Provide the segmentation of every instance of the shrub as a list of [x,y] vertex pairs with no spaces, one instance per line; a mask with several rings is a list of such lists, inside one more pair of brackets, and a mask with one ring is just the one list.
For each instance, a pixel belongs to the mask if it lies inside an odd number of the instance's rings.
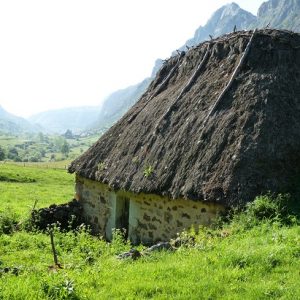
[[122,230],[118,229],[114,229],[112,233],[112,240],[110,244],[111,249],[112,253],[116,254],[121,252],[129,250],[131,245],[128,239],[127,241],[125,237],[126,234],[127,233]]
[[15,161],[19,161],[20,157],[19,159],[19,154],[16,148],[15,147],[11,147],[8,152],[7,157],[7,158]]
[[260,196],[256,198],[254,202],[247,204],[247,213],[259,220],[267,219],[285,222],[289,218],[292,213],[291,207],[292,201],[292,197],[288,194],[279,194],[276,196],[269,195]]
[[42,285],[42,289],[44,293],[48,298],[53,299],[70,299],[74,300],[80,298],[76,295],[74,281],[69,279],[65,279],[57,278],[53,277],[53,279],[51,282],[47,281],[43,281],[41,285]]
[[243,211],[235,210],[232,214],[231,221],[232,225],[237,225],[236,227],[241,229],[250,228],[263,222],[268,222],[272,223],[276,222],[280,224],[287,224],[294,223],[297,218],[293,214],[291,208],[292,200],[289,194],[278,194],[276,197],[270,194],[257,196],[254,201],[247,204]]
[[5,211],[7,212],[0,212],[0,235],[3,234],[9,234],[13,233],[16,229],[19,223],[17,219],[17,216],[9,210]]

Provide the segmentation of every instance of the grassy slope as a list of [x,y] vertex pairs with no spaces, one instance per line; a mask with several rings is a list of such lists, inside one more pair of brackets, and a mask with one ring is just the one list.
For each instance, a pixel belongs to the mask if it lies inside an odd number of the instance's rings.
[[[5,267],[19,267],[20,273],[17,277],[11,273],[0,273],[0,299],[300,299],[299,279],[300,255],[300,228],[297,224],[289,227],[263,222],[248,230],[231,225],[225,228],[214,231],[202,229],[196,237],[196,245],[192,247],[181,247],[175,252],[154,253],[135,261],[127,260],[121,261],[116,258],[116,254],[129,249],[130,245],[122,243],[118,238],[112,244],[108,244],[96,237],[92,237],[85,233],[55,233],[55,242],[59,258],[64,268],[56,272],[50,272],[48,266],[52,264],[51,248],[48,235],[41,233],[16,232],[11,235],[0,235],[0,271]],[[29,178],[37,180],[33,183],[0,182],[0,211],[9,206],[21,216],[25,216],[37,197],[40,201],[39,206],[47,205],[54,202],[63,202],[71,197],[73,189],[73,177],[62,170],[56,170],[36,168],[28,168],[12,165],[0,165],[0,175],[25,182]]]
[[203,241],[193,248],[182,248],[173,253],[156,253],[136,261],[121,261],[115,258],[115,254],[130,246],[120,245],[107,245],[103,242],[82,234],[76,237],[69,235],[56,234],[56,242],[60,260],[65,268],[56,273],[49,272],[48,267],[51,263],[51,252],[48,237],[42,234],[17,233],[12,236],[1,236],[0,241],[1,246],[0,256],[4,265],[19,266],[21,271],[19,277],[11,274],[3,275],[0,282],[0,298],[9,299],[43,299],[56,287],[60,292],[64,291],[63,285],[66,280],[72,281],[75,289],[75,294],[81,299],[236,299],[300,299],[300,291],[298,287],[300,261],[299,227],[280,228],[269,225],[257,227],[247,232],[237,233],[223,238],[204,235]]
[[[33,205],[36,199],[38,201],[38,207],[47,206],[54,203],[58,204],[66,202],[73,198],[74,194],[74,176],[67,173],[67,170],[35,167],[24,167],[21,165],[6,164],[0,164],[0,178],[5,178],[0,181],[0,212],[9,209],[19,215],[25,216]],[[9,182],[9,180],[20,181],[18,182]]]
[[[29,157],[33,156],[35,152],[39,152],[42,148],[45,152],[45,157],[42,158],[42,161],[46,164],[50,161],[51,155],[54,154],[57,161],[63,160],[64,156],[57,149],[53,152],[48,149],[49,143],[55,143],[55,139],[60,138],[62,136],[54,135],[43,135],[48,138],[48,142],[44,141],[44,142],[39,141],[38,135],[26,136],[15,136],[1,135],[0,133],[0,146],[8,151],[8,149],[12,147],[16,147],[20,157]],[[66,165],[72,160],[88,149],[88,148],[100,138],[100,134],[94,134],[90,136],[73,139],[66,139],[66,140],[70,147],[70,152],[68,156],[68,161],[63,162],[59,165]],[[26,147],[28,155],[24,155],[25,142],[32,142],[32,145]]]

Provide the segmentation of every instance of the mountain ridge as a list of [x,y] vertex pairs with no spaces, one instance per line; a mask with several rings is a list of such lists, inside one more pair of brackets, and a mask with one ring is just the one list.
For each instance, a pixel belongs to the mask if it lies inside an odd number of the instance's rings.
[[43,130],[41,126],[39,125],[30,123],[29,121],[24,118],[20,117],[17,116],[12,114],[7,111],[0,105],[0,133],[9,134],[20,135],[18,134],[36,132]]
[[[286,29],[300,32],[300,0],[270,0],[262,3],[258,10],[257,17],[244,9],[234,2],[224,5],[214,12],[210,18],[204,26],[199,26],[196,30],[193,37],[187,40],[178,50],[185,51],[188,47],[192,47],[212,37],[216,37],[233,31],[234,29],[239,30],[253,29],[257,27],[262,28],[267,26],[279,29]],[[66,118],[50,117],[51,113],[43,112],[39,114],[40,118],[35,115],[28,120],[38,121],[44,127],[53,131],[58,130],[61,132],[70,129],[74,131],[80,130],[92,129],[105,130],[121,117],[139,98],[143,94],[158,71],[163,64],[163,60],[157,59],[154,65],[151,76],[134,85],[127,87],[123,89],[119,89],[109,95],[104,101],[101,107],[100,106],[90,107],[98,111],[97,112],[86,110],[81,106],[82,112],[80,113],[72,112],[73,108],[70,108],[70,115],[67,119],[72,119],[66,123]],[[80,120],[75,127],[76,120]],[[42,115],[46,119],[43,121]]]

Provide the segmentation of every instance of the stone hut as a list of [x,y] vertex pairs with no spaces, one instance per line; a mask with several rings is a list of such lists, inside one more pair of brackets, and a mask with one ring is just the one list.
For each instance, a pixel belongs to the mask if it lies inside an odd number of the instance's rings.
[[184,229],[202,224],[208,224],[223,208],[244,204],[262,193],[292,191],[294,181],[300,175],[300,35],[292,32],[266,29],[262,30],[235,32],[201,44],[167,60],[147,90],[136,104],[88,150],[70,165],[69,172],[76,172],[76,194],[84,209],[84,215],[99,233],[110,240],[113,228],[125,228],[129,239],[135,243],[142,242],[146,243],[169,239]]

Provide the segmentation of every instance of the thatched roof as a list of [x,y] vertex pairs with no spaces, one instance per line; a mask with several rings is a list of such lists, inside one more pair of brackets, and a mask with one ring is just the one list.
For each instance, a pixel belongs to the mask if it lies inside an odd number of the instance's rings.
[[[70,165],[69,172],[77,172],[81,176],[106,183],[115,189],[123,189],[137,193],[142,192],[167,195],[173,198],[184,197],[188,199],[218,202],[227,205],[231,205],[251,200],[258,194],[270,191],[278,192],[286,190],[294,177],[300,173],[300,35],[292,32],[265,29],[257,31],[249,45],[250,38],[254,35],[252,31],[233,33],[199,45],[166,61],[147,91],[129,111],[88,150]],[[243,55],[248,44],[247,55]]]

